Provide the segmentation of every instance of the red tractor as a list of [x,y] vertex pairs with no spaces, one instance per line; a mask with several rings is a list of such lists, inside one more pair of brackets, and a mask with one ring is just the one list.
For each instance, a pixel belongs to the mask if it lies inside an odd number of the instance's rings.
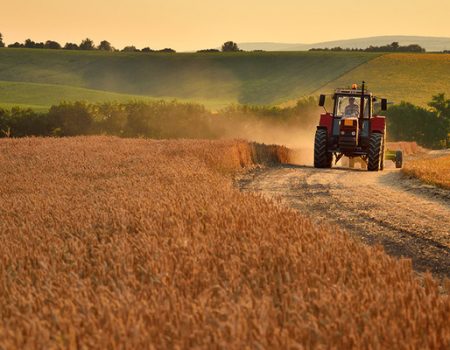
[[[331,168],[334,158],[335,164],[344,156],[349,157],[351,165],[355,158],[361,158],[367,165],[367,170],[372,171],[384,170],[384,159],[395,161],[397,169],[402,166],[402,151],[386,152],[386,117],[374,114],[374,105],[380,105],[382,111],[387,110],[387,100],[382,98],[380,102],[366,89],[364,81],[360,90],[355,83],[351,89],[336,89],[333,98],[333,113],[326,112],[320,116],[320,122],[315,135],[314,154],[314,168]],[[325,95],[320,95],[319,106],[325,107]]]

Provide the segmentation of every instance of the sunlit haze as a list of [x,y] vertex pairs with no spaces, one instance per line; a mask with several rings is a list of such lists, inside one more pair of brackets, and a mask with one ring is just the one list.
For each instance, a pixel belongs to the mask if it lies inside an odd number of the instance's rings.
[[278,1],[242,0],[213,1],[209,0],[82,0],[73,1],[63,0],[0,0],[2,15],[0,30],[6,42],[23,41],[28,38],[38,41],[55,40],[64,43],[68,41],[79,42],[88,36],[97,43],[105,38],[118,48],[128,45],[140,47],[149,46],[156,49],[171,47],[179,51],[216,47],[227,40],[242,42],[269,41],[291,43],[305,43],[383,35],[416,35],[450,37],[450,23],[448,19],[450,8],[450,0],[380,0],[373,2],[323,0],[317,1],[283,0]]

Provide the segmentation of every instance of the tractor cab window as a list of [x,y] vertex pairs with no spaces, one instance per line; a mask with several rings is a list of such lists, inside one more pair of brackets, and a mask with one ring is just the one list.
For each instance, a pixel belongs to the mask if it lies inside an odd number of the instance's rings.
[[381,101],[377,101],[373,103],[373,115],[380,115],[382,111],[381,106]]
[[[360,112],[360,108],[361,98],[358,96],[355,97],[351,96],[338,96],[336,101],[335,110],[335,116],[340,118],[359,117]],[[369,99],[367,96],[364,100],[364,118],[368,118],[370,113],[369,108]]]

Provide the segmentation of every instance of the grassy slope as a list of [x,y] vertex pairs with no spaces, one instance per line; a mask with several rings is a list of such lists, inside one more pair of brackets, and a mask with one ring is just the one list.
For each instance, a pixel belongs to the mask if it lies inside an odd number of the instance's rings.
[[[50,102],[63,99],[68,86],[107,91],[125,94],[158,97],[169,97],[210,102],[209,105],[222,105],[235,102],[257,104],[274,104],[290,99],[309,94],[334,79],[377,56],[377,54],[357,53],[294,52],[264,53],[199,54],[166,54],[118,53],[14,49],[1,49],[0,54],[0,81],[66,85],[62,92],[57,89],[49,90],[46,99]],[[43,105],[40,94],[29,94],[31,87],[23,86],[26,90],[22,91],[16,86],[8,86],[0,97],[0,103],[22,103],[34,105]],[[85,91],[89,96],[82,99],[91,99],[95,92]],[[71,91],[69,95],[82,94],[82,90]],[[8,99],[3,98],[6,93]]]
[[[211,108],[219,108],[231,103],[268,104],[292,103],[301,96],[323,92],[332,92],[335,87],[349,85],[354,82],[367,81],[371,90],[396,102],[404,100],[423,105],[429,101],[432,95],[441,92],[450,93],[450,55],[436,54],[386,54],[315,52],[287,52],[208,54],[155,54],[13,49],[0,49],[0,105],[28,105],[34,108],[43,108],[61,100],[75,100],[100,101],[154,98],[174,98],[190,101],[195,100]],[[27,84],[11,84],[11,82],[22,82]]]
[[397,103],[403,100],[424,106],[431,100],[432,95],[443,92],[450,96],[450,55],[444,54],[386,54],[368,62],[326,85],[320,92],[331,93],[335,87],[346,86],[351,85],[351,83],[364,81],[368,82],[370,90],[377,94]]
[[[113,92],[62,85],[18,82],[0,81],[0,107],[7,108],[16,107],[31,108],[35,110],[46,110],[48,107],[61,101],[75,101],[98,102],[127,102],[133,100],[151,101],[156,99],[151,97],[139,95],[123,94]],[[204,101],[198,101],[209,107],[220,105],[221,101],[208,100]],[[171,97],[163,97],[167,100]]]
[[62,85],[16,82],[10,82],[0,81],[0,97],[1,105],[6,107],[11,106],[29,107],[35,109],[44,109],[53,104],[56,104],[61,101],[77,101],[82,100],[91,102],[122,101],[127,101],[140,98],[141,96],[121,94]]

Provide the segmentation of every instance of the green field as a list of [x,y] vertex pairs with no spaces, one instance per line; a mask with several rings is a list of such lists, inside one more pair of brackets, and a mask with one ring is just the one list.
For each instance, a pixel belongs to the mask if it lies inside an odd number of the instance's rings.
[[[0,105],[4,108],[18,107],[29,108],[36,110],[47,110],[49,106],[57,104],[63,101],[67,102],[84,101],[93,103],[102,102],[118,102],[141,101],[155,101],[154,97],[140,95],[124,94],[107,91],[97,90],[64,85],[18,82],[0,81]],[[198,102],[210,108],[215,108],[222,105],[226,107],[227,103],[214,100],[200,100]],[[174,98],[164,96],[160,99],[173,100]],[[181,98],[179,101],[183,102],[186,100]]]
[[88,89],[64,85],[48,84],[0,81],[0,100],[3,106],[10,106],[29,107],[33,109],[47,109],[49,105],[57,104],[61,101],[80,101],[80,100],[96,102],[105,102],[110,101],[125,102],[130,100],[141,99],[151,100],[150,98],[139,96],[129,95],[97,90]]
[[347,86],[354,82],[366,81],[370,90],[381,96],[386,98],[395,103],[405,101],[424,106],[431,100],[432,95],[442,92],[450,96],[450,54],[385,54],[366,63],[349,72],[338,79],[331,82],[317,92],[326,93],[331,93],[336,86]]
[[[201,54],[191,53],[172,54],[156,53],[149,54],[137,53],[119,53],[26,49],[0,49],[0,81],[3,81],[0,103],[13,103],[43,106],[61,100],[83,95],[83,90],[70,90],[69,87],[89,89],[83,99],[89,100],[93,98],[110,99],[114,95],[105,95],[105,92],[157,98],[173,98],[199,101],[211,107],[221,107],[231,103],[262,104],[276,104],[308,94],[358,66],[378,56],[377,54],[359,53],[294,52],[266,53],[205,53]],[[46,84],[47,95],[33,92],[35,86],[19,85],[6,86],[4,82],[19,82],[39,84]],[[60,91],[53,86],[63,85]],[[99,90],[98,95],[93,90]]]
[[366,80],[373,91],[396,102],[404,100],[423,105],[436,93],[443,92],[450,94],[450,55],[426,54],[381,54],[354,52],[252,52],[230,53],[181,53],[175,54],[157,53],[153,54],[91,51],[77,51],[0,48],[0,105],[7,107],[16,106],[28,106],[35,109],[44,109],[60,101],[84,100],[89,102],[165,99],[177,99],[183,101],[197,101],[212,109],[217,109],[233,103],[268,105],[292,103],[302,96],[315,95],[321,92],[330,92],[336,87]]

